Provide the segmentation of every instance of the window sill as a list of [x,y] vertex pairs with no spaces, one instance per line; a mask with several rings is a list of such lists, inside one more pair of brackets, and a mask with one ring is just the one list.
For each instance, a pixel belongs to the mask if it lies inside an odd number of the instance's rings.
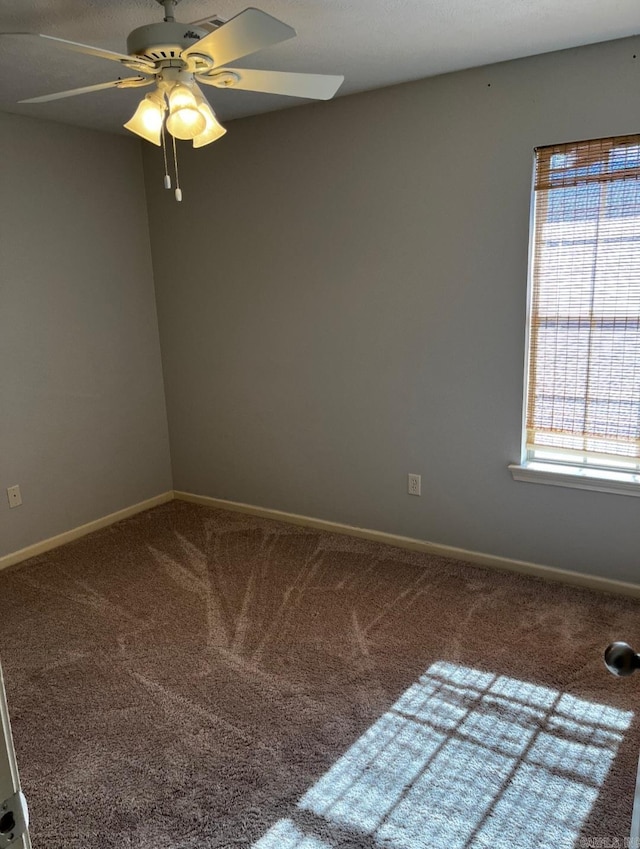
[[515,481],[521,481],[625,495],[640,496],[640,475],[630,472],[603,471],[584,467],[545,463],[536,461],[530,461],[522,464],[512,464],[508,467]]

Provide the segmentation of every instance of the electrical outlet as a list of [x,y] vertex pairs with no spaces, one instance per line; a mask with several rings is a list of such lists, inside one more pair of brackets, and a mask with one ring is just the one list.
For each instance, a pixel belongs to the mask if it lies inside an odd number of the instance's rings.
[[10,508],[14,508],[20,506],[22,502],[21,494],[19,485],[15,485],[7,488],[7,494]]
[[421,495],[421,475],[417,474],[411,474],[411,472],[408,476],[408,492],[410,495],[419,496]]

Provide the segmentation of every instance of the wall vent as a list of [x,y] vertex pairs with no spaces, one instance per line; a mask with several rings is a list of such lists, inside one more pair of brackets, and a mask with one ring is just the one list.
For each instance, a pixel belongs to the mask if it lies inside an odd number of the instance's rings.
[[219,28],[228,21],[223,19],[217,15],[213,15],[201,20],[192,22],[190,25],[199,27],[212,32]]

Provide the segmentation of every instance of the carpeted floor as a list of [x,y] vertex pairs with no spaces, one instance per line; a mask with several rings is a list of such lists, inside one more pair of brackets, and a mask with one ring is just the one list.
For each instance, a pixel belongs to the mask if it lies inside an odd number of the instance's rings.
[[640,644],[640,604],[628,600],[501,573],[340,536],[173,501],[0,574],[0,648],[23,783],[31,805],[33,849],[194,849],[198,847],[254,847],[258,849],[419,849],[559,849],[592,845],[623,846],[629,827],[640,735],[640,676],[617,681],[604,670],[601,651],[614,638]]

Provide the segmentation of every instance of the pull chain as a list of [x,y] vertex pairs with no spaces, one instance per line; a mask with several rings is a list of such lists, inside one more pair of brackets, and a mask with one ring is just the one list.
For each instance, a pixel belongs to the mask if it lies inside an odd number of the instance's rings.
[[171,178],[168,172],[168,167],[166,145],[165,129],[164,120],[163,120],[161,133],[162,143],[162,148],[164,164],[164,189],[171,189]]
[[173,155],[176,186],[175,191],[175,198],[178,202],[182,201],[182,192],[179,183],[178,165],[177,158],[177,153],[175,137],[172,136]]

